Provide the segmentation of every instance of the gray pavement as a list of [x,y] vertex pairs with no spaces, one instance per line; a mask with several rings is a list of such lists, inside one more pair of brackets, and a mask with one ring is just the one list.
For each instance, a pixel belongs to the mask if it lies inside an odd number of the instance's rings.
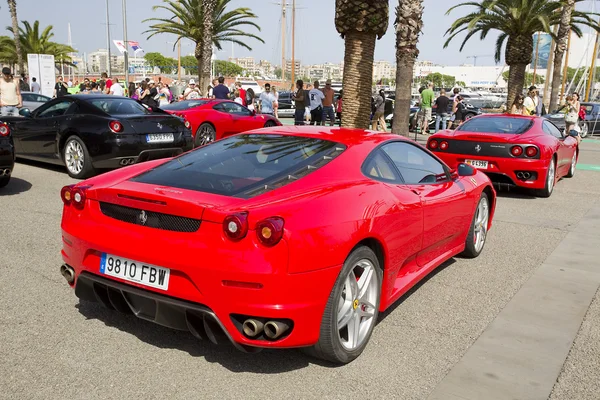
[[[10,186],[0,192],[0,221],[4,229],[0,252],[0,398],[12,399],[231,398],[264,398],[268,396],[284,396],[288,398],[379,398],[424,399],[443,388],[444,381],[456,371],[489,330],[501,322],[500,316],[527,288],[544,267],[550,267],[548,286],[567,274],[566,281],[580,283],[576,262],[559,250],[573,245],[584,259],[589,248],[599,249],[578,230],[597,237],[594,222],[584,217],[600,204],[600,171],[580,170],[573,179],[565,179],[558,183],[551,199],[536,199],[520,191],[500,194],[495,221],[483,254],[477,260],[453,259],[416,287],[382,317],[374,332],[371,342],[361,357],[348,366],[336,367],[314,360],[295,350],[267,351],[254,355],[242,354],[230,347],[199,342],[186,332],[173,331],[132,317],[109,311],[94,303],[80,303],[59,273],[61,240],[60,233],[61,203],[58,190],[72,181],[62,170],[33,163],[18,163]],[[552,399],[593,399],[598,392],[598,374],[600,317],[597,298],[588,312],[577,314],[583,323],[557,339],[570,353],[565,364],[566,355],[538,354],[543,348],[522,353],[524,361],[546,356],[555,365],[553,382],[557,380]],[[600,165],[600,142],[584,142],[580,161],[590,165]],[[538,378],[537,371],[525,368],[516,383],[533,381]],[[505,324],[506,333],[497,336],[501,341],[514,336]],[[543,299],[537,309],[542,310],[553,302]],[[549,398],[551,384],[544,397],[514,397],[519,398]],[[590,302],[594,291],[587,291]]]

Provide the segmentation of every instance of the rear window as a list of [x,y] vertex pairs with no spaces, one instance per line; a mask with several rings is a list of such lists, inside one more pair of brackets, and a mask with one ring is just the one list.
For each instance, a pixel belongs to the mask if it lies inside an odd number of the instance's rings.
[[255,135],[249,134],[235,136],[218,141],[190,152],[132,179],[132,181],[149,184],[173,187],[230,196],[249,198],[283,186],[300,178],[318,169],[331,161],[345,150],[345,146],[329,141],[313,138],[278,135]]
[[110,115],[146,115],[152,112],[134,100],[123,97],[113,98],[106,98],[87,100],[87,102],[96,108]]
[[184,101],[176,102],[163,106],[161,106],[161,109],[166,110],[177,111],[181,111],[196,107],[203,105],[207,103],[207,100],[191,100],[189,101]]
[[460,131],[497,134],[521,134],[529,130],[533,124],[533,120],[522,118],[500,117],[481,117],[477,118],[473,118],[468,120],[456,129]]

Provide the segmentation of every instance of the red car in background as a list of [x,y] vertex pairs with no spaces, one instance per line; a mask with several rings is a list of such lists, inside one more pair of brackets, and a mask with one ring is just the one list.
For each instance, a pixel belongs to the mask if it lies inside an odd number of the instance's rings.
[[257,114],[244,106],[229,100],[207,99],[177,101],[160,108],[165,111],[183,118],[186,122],[186,127],[192,131],[195,146],[200,146],[225,137],[250,130],[266,127],[281,126],[282,124],[274,116],[263,114]]
[[572,177],[575,172],[579,151],[576,137],[564,135],[554,124],[545,118],[532,116],[521,116],[505,114],[499,115],[488,114],[471,118],[454,131],[447,130],[434,134],[428,139],[427,147],[450,166],[455,166],[460,163],[466,163],[486,173],[497,186],[515,186],[532,189],[541,197],[550,197],[556,182],[563,177]]
[[446,260],[458,254],[476,258],[483,250],[494,213],[496,194],[486,175],[463,163],[454,171],[420,145],[395,135],[340,128],[310,127],[287,127],[257,130],[225,138],[169,160],[151,161],[130,166],[63,188],[62,238],[63,242],[61,272],[78,297],[176,329],[188,330],[195,336],[216,342],[229,341],[240,350],[255,351],[264,348],[310,347],[313,355],[338,363],[347,363],[359,356],[367,344],[380,312],[387,309],[414,285]]

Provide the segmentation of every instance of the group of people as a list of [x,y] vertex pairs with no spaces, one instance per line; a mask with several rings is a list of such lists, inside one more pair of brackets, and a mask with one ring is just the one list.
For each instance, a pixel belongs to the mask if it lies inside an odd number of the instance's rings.
[[325,84],[325,87],[321,89],[319,81],[314,81],[312,88],[305,87],[303,80],[296,80],[296,90],[293,94],[292,99],[295,104],[295,113],[294,115],[295,125],[305,125],[308,120],[310,125],[324,125],[328,120],[330,126],[334,126],[337,118],[341,119],[343,99],[343,92],[340,91],[339,96],[335,98],[335,92],[332,87],[332,82],[328,79]]
[[436,98],[433,89],[435,84],[429,83],[426,88],[421,88],[420,93],[421,98],[420,107],[417,120],[417,128],[425,135],[429,134],[429,126],[433,117],[433,112],[435,109],[435,132],[441,130],[449,129],[460,126],[465,120],[467,106],[463,98],[460,94],[460,88],[454,88],[452,97],[448,97],[445,89],[440,90],[440,95]]

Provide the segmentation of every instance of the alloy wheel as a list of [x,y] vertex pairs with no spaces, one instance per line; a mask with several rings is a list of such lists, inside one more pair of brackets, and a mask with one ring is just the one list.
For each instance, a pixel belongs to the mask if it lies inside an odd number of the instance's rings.
[[479,252],[483,249],[485,242],[487,234],[487,230],[489,219],[489,206],[488,201],[486,197],[482,197],[478,205],[476,212],[474,227],[474,246],[476,251]]
[[570,174],[571,176],[574,175],[576,168],[577,158],[577,154],[578,153],[574,152],[572,159],[570,170]]
[[338,302],[337,313],[337,326],[338,336],[340,343],[346,350],[351,351],[360,347],[368,338],[372,326],[375,322],[376,308],[378,301],[378,294],[379,280],[378,275],[372,262],[367,259],[360,259],[350,271],[346,279]]
[[554,159],[552,159],[548,170],[547,179],[547,183],[548,191],[550,194],[553,190],[553,188],[555,180],[555,164]]
[[580,135],[582,139],[583,138],[587,137],[587,136],[589,132],[588,124],[584,122],[581,126],[581,131]]
[[83,170],[84,166],[84,152],[82,147],[79,142],[75,140],[70,140],[67,144],[64,151],[65,157],[65,164],[67,168],[72,174],[77,175]]
[[201,125],[199,134],[200,134],[199,146],[203,146],[212,142],[215,140],[215,131],[210,125],[206,124],[202,126]]

